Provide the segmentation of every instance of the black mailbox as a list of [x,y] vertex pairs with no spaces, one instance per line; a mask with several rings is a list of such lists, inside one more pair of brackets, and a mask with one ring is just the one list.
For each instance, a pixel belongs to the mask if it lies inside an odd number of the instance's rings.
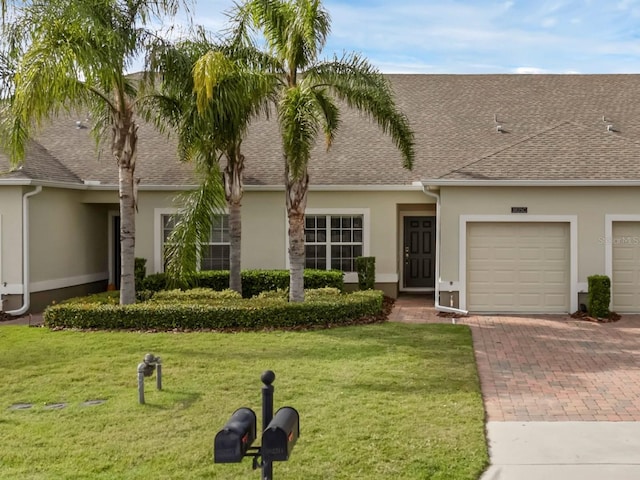
[[279,461],[287,461],[299,436],[299,414],[293,407],[282,407],[277,411],[272,420],[262,434],[262,444],[261,451],[263,460],[268,462]]
[[214,463],[236,463],[241,462],[248,449],[256,439],[256,416],[252,409],[246,408],[238,408],[232,415],[221,431],[216,434],[214,442]]

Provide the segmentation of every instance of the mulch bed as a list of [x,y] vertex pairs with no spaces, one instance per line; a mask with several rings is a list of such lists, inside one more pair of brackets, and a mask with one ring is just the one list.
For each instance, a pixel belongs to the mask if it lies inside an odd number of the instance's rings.
[[592,322],[601,323],[609,323],[618,321],[621,317],[620,315],[614,312],[610,312],[609,316],[606,318],[597,318],[589,316],[587,312],[578,311],[572,314],[571,313],[571,318],[576,319]]

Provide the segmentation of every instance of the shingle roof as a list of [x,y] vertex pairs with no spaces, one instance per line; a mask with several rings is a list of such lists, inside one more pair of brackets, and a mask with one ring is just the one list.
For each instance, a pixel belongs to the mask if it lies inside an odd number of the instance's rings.
[[[397,103],[407,115],[416,134],[416,157],[413,171],[404,171],[399,154],[388,137],[358,113],[345,108],[336,141],[329,152],[320,144],[314,151],[310,166],[311,185],[409,185],[414,181],[428,179],[531,179],[640,180],[640,144],[640,75],[388,75],[396,94]],[[104,184],[117,185],[117,168],[108,150],[98,156],[88,128],[76,128],[77,118],[60,118],[37,136],[38,143],[48,154],[48,161],[36,148],[29,151],[25,168],[31,178],[78,182],[98,179]],[[175,144],[148,125],[140,125],[136,175],[143,185],[165,186],[195,184],[189,168],[176,160]],[[277,123],[261,119],[254,121],[242,148],[246,158],[245,180],[248,185],[282,185],[284,168]],[[6,160],[0,159],[0,171],[5,170]],[[614,125],[615,132],[606,132],[609,124]],[[496,125],[501,125],[505,133],[497,133]]]
[[[568,122],[562,122],[494,153],[486,156],[440,178],[444,179],[503,180],[551,180],[584,179],[616,180],[626,178],[640,179],[640,161],[639,163],[640,145],[635,141],[618,135],[618,133],[601,126],[601,131]],[[610,159],[605,164],[604,159]]]

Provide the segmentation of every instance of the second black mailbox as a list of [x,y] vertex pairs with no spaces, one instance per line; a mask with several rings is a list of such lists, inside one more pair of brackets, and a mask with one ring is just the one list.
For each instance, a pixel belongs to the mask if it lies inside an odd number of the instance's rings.
[[276,461],[287,461],[299,436],[299,414],[293,407],[281,407],[275,414],[272,420],[262,434],[262,443],[261,452],[263,460],[271,462]]
[[241,462],[247,451],[256,438],[256,416],[252,409],[242,407],[235,411],[223,429],[216,434],[214,441],[214,463],[234,463]]

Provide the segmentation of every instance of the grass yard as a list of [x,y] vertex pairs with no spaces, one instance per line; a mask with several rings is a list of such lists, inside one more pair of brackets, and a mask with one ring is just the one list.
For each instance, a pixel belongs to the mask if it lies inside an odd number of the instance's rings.
[[[477,479],[489,461],[484,436],[484,413],[469,330],[466,326],[387,323],[316,331],[224,334],[210,333],[151,333],[52,331],[42,328],[0,326],[0,479],[260,479],[260,471],[252,471],[249,457],[239,464],[213,464],[213,437],[235,409],[244,406],[255,410],[261,428],[261,373],[269,368],[276,373],[274,407],[293,406],[300,412],[300,437],[288,462],[274,462],[274,479]],[[146,405],[138,405],[136,366],[149,351],[163,359],[163,391],[155,390],[155,375],[146,381]],[[103,405],[81,406],[82,401],[104,399]],[[67,402],[67,408],[46,410],[48,404]],[[31,409],[13,410],[12,404],[32,403]]]

